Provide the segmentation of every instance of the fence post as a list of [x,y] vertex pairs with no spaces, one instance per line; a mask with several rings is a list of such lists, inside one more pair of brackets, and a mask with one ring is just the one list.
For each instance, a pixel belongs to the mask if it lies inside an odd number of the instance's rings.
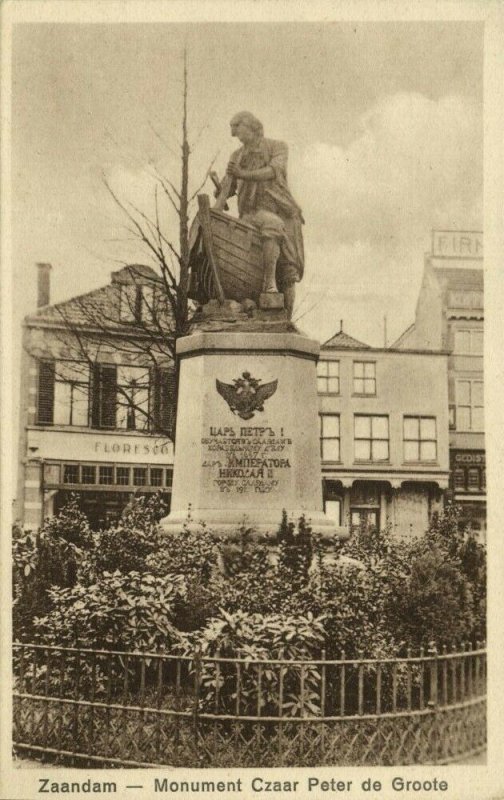
[[429,695],[428,708],[432,711],[434,754],[434,763],[438,763],[439,759],[439,742],[438,719],[438,656],[437,649],[434,642],[429,642],[428,655],[431,659],[429,665],[430,674],[429,687]]
[[[476,696],[480,696],[480,656],[479,652],[477,652],[475,663],[475,690]],[[479,651],[481,648],[481,642],[478,640],[476,640],[476,650]]]
[[364,665],[362,662],[364,655],[363,651],[359,649],[357,652],[358,660],[358,714],[362,716],[364,712]]
[[194,657],[194,692],[193,715],[193,725],[194,741],[196,748],[196,752],[198,752],[197,743],[198,745],[198,734],[199,712],[200,689],[201,685],[201,648],[198,648]]

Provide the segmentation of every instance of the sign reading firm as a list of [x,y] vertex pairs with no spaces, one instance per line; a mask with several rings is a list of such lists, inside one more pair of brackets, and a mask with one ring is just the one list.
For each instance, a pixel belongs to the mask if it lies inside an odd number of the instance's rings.
[[483,258],[483,233],[475,231],[432,231],[432,255],[436,257],[455,258]]

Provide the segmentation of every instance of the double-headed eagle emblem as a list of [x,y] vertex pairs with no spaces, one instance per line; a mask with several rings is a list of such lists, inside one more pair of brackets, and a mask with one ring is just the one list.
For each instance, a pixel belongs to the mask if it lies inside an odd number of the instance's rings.
[[233,385],[224,383],[216,379],[216,389],[228,404],[233,413],[246,420],[251,419],[256,411],[264,411],[264,402],[277,391],[278,379],[260,386],[261,381],[253,378],[249,372],[243,372],[241,377],[233,380]]

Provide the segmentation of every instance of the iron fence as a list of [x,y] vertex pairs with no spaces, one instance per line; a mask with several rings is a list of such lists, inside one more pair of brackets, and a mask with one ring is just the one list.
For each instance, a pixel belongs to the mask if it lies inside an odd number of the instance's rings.
[[103,766],[230,766],[393,765],[417,763],[449,763],[483,750],[486,742],[486,652],[481,643],[450,649],[421,651],[394,658],[348,658],[343,652],[338,660],[327,660],[323,651],[319,660],[301,661],[235,659],[221,656],[210,657],[96,650],[32,644],[14,644],[14,747],[68,764]]

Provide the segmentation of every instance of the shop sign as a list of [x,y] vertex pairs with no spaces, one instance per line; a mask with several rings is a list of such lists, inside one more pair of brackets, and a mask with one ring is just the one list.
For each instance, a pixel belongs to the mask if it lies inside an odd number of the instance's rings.
[[454,451],[452,454],[452,462],[456,465],[465,465],[485,466],[485,452],[463,451]]
[[432,248],[432,255],[436,257],[453,258],[483,258],[483,233],[472,231],[433,231]]
[[27,448],[32,456],[48,460],[71,461],[123,461],[140,464],[146,462],[163,465],[170,463],[173,458],[173,445],[168,439],[158,436],[143,436],[113,433],[109,434],[86,431],[46,430],[29,430]]

